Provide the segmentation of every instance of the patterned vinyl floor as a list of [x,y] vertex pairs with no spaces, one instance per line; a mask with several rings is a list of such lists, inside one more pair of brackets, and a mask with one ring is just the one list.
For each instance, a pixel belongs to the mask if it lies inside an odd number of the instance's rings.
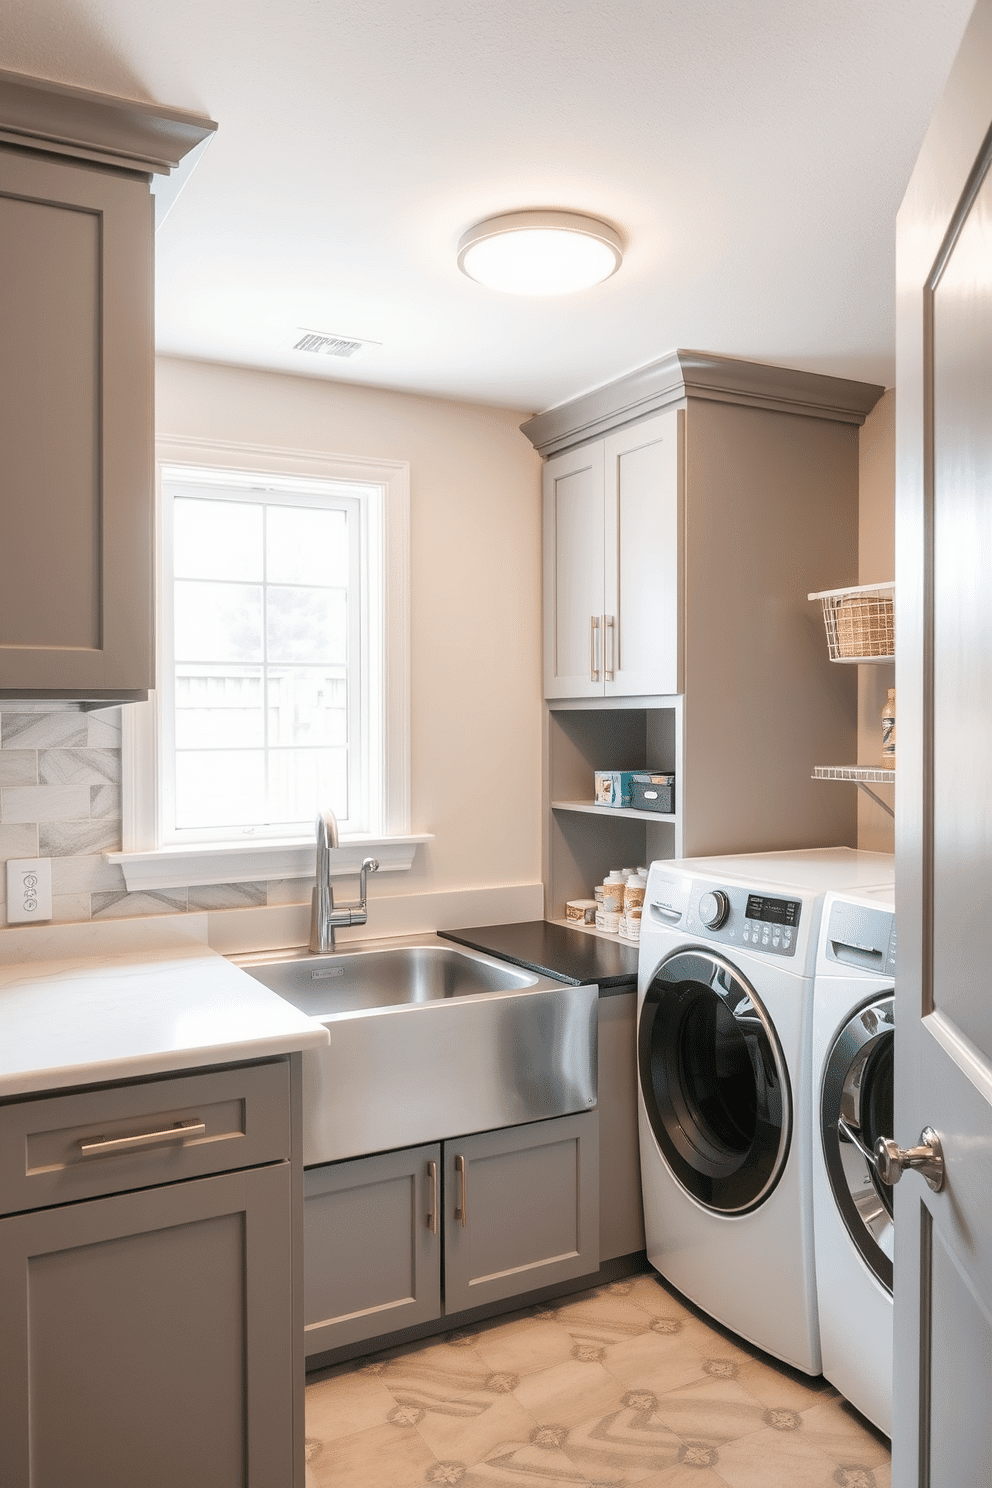
[[682,1303],[652,1274],[637,1276],[452,1334],[310,1375],[306,1392],[307,1488],[408,1488],[408,1484],[472,1488],[771,1488],[890,1488],[889,1445],[822,1378],[811,1380],[734,1338]]

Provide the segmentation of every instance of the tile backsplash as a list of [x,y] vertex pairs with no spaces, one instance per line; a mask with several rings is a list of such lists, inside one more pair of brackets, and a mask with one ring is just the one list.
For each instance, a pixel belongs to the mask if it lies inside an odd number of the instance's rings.
[[52,861],[53,921],[70,922],[308,902],[313,881],[304,879],[217,885],[128,893],[121,868],[105,861],[103,853],[122,849],[121,707],[85,711],[74,703],[0,701],[0,924],[6,925],[6,860],[48,856]]

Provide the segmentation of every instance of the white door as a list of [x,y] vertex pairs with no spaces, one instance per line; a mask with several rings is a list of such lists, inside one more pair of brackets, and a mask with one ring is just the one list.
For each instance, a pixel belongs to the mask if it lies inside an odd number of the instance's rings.
[[598,441],[548,459],[543,472],[544,683],[547,698],[577,698],[603,695],[603,682],[604,486],[603,441]]
[[945,1180],[942,1192],[931,1192],[919,1173],[906,1172],[895,1191],[895,1378],[893,1480],[897,1488],[968,1488],[992,1478],[992,984],[988,970],[992,940],[992,172],[992,0],[979,0],[899,214],[897,245],[897,670],[898,738],[897,857],[899,960],[897,987],[895,1137],[903,1148],[916,1144],[924,1127],[934,1127],[944,1148]]
[[680,530],[680,413],[674,409],[613,433],[605,439],[605,582],[603,628],[605,694],[630,697],[679,693],[679,620],[681,553]]

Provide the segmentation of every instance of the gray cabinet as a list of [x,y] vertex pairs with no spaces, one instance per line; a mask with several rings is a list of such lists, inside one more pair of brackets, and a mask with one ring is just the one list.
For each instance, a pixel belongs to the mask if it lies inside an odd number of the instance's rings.
[[440,1143],[311,1168],[304,1174],[304,1306],[305,1348],[308,1356],[436,1318],[441,1310]]
[[679,540],[681,465],[679,457],[679,416],[674,410],[548,459],[543,472],[544,634],[545,697],[619,697],[676,693],[680,690],[679,607],[680,595]]
[[0,1218],[0,1324],[5,1366],[0,1373],[0,1488],[52,1488],[70,1481],[89,1484],[139,1481],[149,1488],[302,1485],[302,1375],[294,1285],[293,1130],[300,1118],[293,1119],[289,1060],[260,1065],[13,1103],[0,1108],[0,1158],[4,1217]]
[[600,996],[598,1059],[600,1170],[600,1262],[642,1251],[645,1245],[639,1151],[636,1028],[637,991]]
[[599,1266],[598,1112],[591,1111],[310,1169],[305,1175],[305,1324],[307,1357],[595,1272]]
[[445,1142],[444,1147],[445,1279],[445,1312],[454,1313],[591,1273],[599,1268],[598,1113],[593,1111]]
[[0,73],[0,488],[3,494],[3,541],[0,545],[0,696],[143,697],[154,683],[152,595],[153,469],[153,206],[151,172],[166,172],[215,126],[206,120]]
[[0,380],[0,483],[4,492],[4,541],[0,547],[0,688],[6,693],[43,691],[50,696],[70,690],[90,695],[142,693],[153,684],[152,613],[152,431],[153,427],[152,204],[147,181],[127,173],[79,166],[0,146]]
[[[852,582],[857,575],[858,429],[883,391],[880,387],[682,350],[605,388],[529,420],[523,430],[545,457],[544,592],[546,726],[544,779],[546,915],[560,920],[567,899],[586,896],[609,868],[665,857],[834,845],[856,841],[856,809],[812,777],[822,758],[853,758],[857,721],[856,679],[829,665],[806,597],[812,589]],[[636,768],[645,764],[677,773],[675,820],[592,807],[595,768]],[[620,493],[618,505],[607,499],[601,536],[595,511],[596,488]],[[601,550],[608,588],[593,585]],[[597,640],[596,611],[603,593]]]

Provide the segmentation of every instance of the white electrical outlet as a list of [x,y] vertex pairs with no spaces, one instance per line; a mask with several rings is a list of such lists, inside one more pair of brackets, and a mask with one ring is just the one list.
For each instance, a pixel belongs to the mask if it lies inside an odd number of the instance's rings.
[[7,860],[7,923],[41,922],[52,920],[52,879],[50,858]]

